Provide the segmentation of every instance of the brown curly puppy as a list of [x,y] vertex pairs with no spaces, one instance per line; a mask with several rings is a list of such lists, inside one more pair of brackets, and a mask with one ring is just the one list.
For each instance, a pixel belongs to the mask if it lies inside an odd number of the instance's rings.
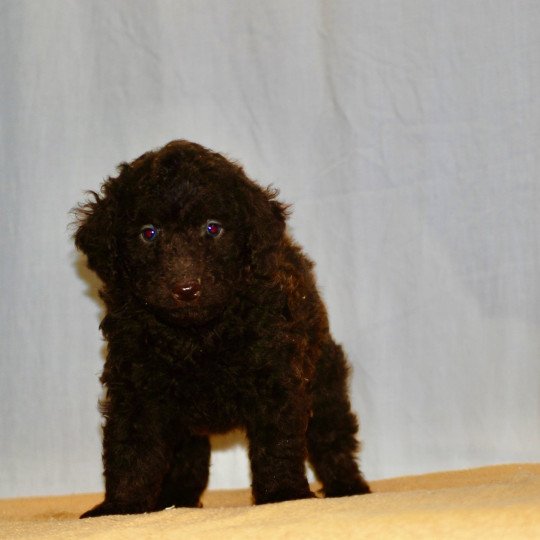
[[76,246],[87,255],[88,265],[103,281],[101,294],[108,311],[100,327],[108,343],[108,354],[101,381],[105,385],[103,454],[106,488],[105,501],[81,517],[154,511],[172,506],[200,507],[199,497],[207,485],[210,453],[209,435],[241,427],[248,435],[253,497],[257,504],[312,497],[306,478],[304,461],[308,456],[327,496],[334,497],[370,492],[355,462],[357,421],[350,408],[346,385],[348,368],[342,351],[330,336],[326,312],[315,285],[311,263],[285,232],[286,207],[275,199],[275,193],[250,181],[241,168],[220,155],[192,142],[174,141],[159,150],[146,153],[131,163],[120,165],[118,177],[109,178],[92,200],[76,209],[79,227],[75,235]]

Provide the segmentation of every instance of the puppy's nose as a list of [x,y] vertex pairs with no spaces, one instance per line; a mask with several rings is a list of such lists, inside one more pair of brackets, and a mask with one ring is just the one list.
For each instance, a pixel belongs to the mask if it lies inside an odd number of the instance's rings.
[[199,282],[195,280],[191,280],[183,283],[176,284],[172,291],[172,295],[177,303],[190,302],[194,300],[200,296],[201,292],[201,286]]

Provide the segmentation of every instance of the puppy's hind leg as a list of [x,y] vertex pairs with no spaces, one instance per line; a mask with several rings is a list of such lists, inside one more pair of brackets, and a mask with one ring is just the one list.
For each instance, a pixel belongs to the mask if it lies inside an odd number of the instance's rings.
[[180,440],[175,449],[170,470],[165,478],[158,504],[159,508],[178,507],[201,507],[200,498],[208,483],[210,458],[210,444],[207,436],[188,436]]
[[322,485],[326,497],[337,497],[369,493],[370,490],[359,469],[356,460],[359,445],[356,435],[358,428],[358,421],[351,408],[347,392],[347,382],[348,368],[342,348],[329,339],[324,348],[312,383],[313,415],[308,425],[307,440],[309,459]]

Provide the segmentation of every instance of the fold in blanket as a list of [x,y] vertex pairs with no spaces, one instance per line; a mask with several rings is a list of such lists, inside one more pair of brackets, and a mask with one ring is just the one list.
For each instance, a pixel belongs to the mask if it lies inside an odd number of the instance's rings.
[[421,538],[486,538],[492,539],[540,538],[540,463],[488,467],[463,471],[446,472],[372,482],[373,494],[335,499],[311,499],[251,507],[249,490],[219,491],[205,493],[203,509],[173,509],[145,515],[113,516],[84,520],[78,520],[79,514],[100,500],[101,494],[0,500],[0,538],[90,538],[94,539],[143,538],[265,539],[288,538],[373,538],[380,539]]

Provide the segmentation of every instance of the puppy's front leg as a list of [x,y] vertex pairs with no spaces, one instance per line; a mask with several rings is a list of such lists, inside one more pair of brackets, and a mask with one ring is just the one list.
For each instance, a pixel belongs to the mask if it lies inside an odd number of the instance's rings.
[[[250,416],[247,429],[252,476],[252,492],[255,503],[259,504],[314,497],[313,493],[310,491],[305,472],[306,448],[306,432],[308,420],[308,410],[303,399],[301,391],[293,392],[281,389],[274,393],[274,399],[259,404]],[[276,394],[282,396],[277,399]]]
[[80,518],[93,517],[112,514],[132,514],[158,510],[158,503],[164,478],[170,466],[169,450],[161,438],[158,420],[148,417],[144,410],[137,410],[131,406],[129,414],[117,407],[114,415],[108,415],[104,428],[103,451],[104,471],[106,492],[104,501],[84,514]]

